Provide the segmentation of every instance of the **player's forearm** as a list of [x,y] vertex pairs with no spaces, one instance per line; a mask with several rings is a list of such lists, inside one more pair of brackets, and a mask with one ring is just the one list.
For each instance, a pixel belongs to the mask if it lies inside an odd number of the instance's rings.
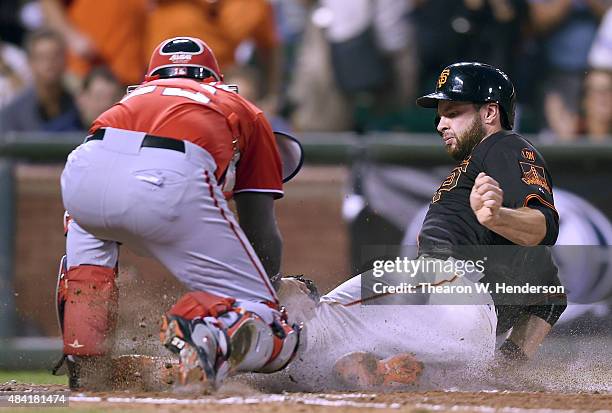
[[526,315],[514,325],[509,340],[517,346],[528,359],[532,359],[539,347],[552,328],[551,325],[539,317],[532,315]]
[[274,212],[274,196],[270,193],[244,192],[235,195],[236,204],[240,225],[250,242],[263,265],[267,273],[270,277],[275,276],[280,271],[282,252],[282,239],[279,231]]
[[262,263],[269,277],[272,277],[280,272],[282,252],[282,239],[278,228],[274,228],[264,234],[260,234],[254,236],[255,240],[251,240],[254,249]]
[[280,270],[282,253],[282,238],[274,217],[267,217],[261,216],[259,220],[252,217],[246,217],[243,213],[240,220],[240,225],[270,278],[278,274]]
[[516,244],[524,246],[533,246],[537,245],[543,240],[546,235],[546,220],[543,213],[538,210],[526,207],[515,209],[501,207],[499,211],[499,217],[493,222],[484,225],[491,230]]

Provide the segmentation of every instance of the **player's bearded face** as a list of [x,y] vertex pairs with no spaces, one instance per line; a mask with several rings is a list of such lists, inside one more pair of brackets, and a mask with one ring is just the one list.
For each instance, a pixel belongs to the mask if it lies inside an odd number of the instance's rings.
[[481,119],[477,111],[472,122],[466,130],[457,134],[457,142],[455,146],[447,146],[447,151],[455,160],[459,161],[464,159],[469,156],[476,145],[484,138],[486,133]]
[[439,102],[439,121],[437,127],[439,133],[443,138],[446,150],[454,159],[459,161],[465,159],[472,151],[477,144],[485,137],[486,133],[484,126],[480,117],[479,111],[474,105],[470,103],[446,101]]

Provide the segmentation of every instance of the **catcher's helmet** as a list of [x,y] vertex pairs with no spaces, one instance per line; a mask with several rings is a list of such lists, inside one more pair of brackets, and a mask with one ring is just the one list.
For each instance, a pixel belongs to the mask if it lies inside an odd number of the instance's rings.
[[514,124],[515,110],[515,93],[513,84],[505,73],[494,67],[486,64],[471,62],[461,62],[446,67],[441,73],[437,81],[435,92],[418,98],[416,102],[419,106],[427,108],[436,108],[439,100],[460,101],[479,103],[493,102],[498,103],[501,109],[501,121],[503,128],[512,129]]
[[189,37],[175,37],[164,41],[158,45],[152,54],[146,76],[145,80],[151,80],[161,78],[181,77],[199,79],[205,79],[211,77],[218,81],[224,80],[215,56],[209,46],[203,41],[197,38]]

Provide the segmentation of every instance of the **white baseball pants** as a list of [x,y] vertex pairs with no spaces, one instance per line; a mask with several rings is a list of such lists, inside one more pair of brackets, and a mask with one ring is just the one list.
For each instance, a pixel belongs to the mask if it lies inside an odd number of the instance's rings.
[[81,145],[71,153],[61,177],[61,187],[64,206],[73,219],[69,226],[67,238],[67,259],[69,268],[83,264],[114,267],[118,258],[118,243],[124,244],[139,254],[154,256],[175,276],[190,289],[250,301],[276,301],[276,296],[260,261],[228,206],[214,175],[216,165],[212,156],[205,149],[185,141],[185,153],[168,149],[140,147],[146,134],[108,128],[103,140],[94,140]]

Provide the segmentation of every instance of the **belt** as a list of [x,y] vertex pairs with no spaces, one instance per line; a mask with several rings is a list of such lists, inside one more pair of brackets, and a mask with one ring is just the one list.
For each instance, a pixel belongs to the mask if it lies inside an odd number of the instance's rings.
[[[180,152],[185,153],[185,143],[181,140],[157,136],[146,134],[142,142],[141,147],[148,147],[165,149],[174,150]],[[93,134],[86,137],[84,142],[88,142],[92,140],[104,140],[105,129],[98,129]]]

